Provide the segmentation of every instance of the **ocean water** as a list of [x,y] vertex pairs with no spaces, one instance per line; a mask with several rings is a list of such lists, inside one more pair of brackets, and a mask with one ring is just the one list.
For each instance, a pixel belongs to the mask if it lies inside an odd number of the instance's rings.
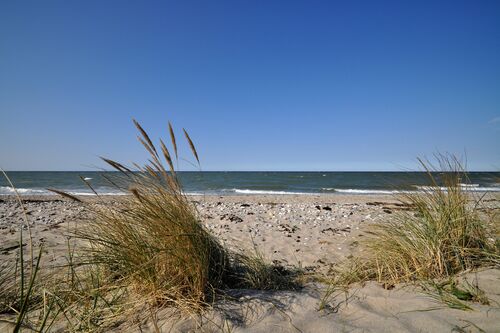
[[[427,175],[421,172],[178,172],[186,194],[219,194],[223,195],[250,194],[389,194],[401,191],[417,191],[431,185]],[[42,195],[51,194],[46,188],[53,188],[69,192],[76,195],[92,195],[91,191],[80,178],[80,176],[87,180],[101,194],[122,194],[119,190],[110,185],[102,176],[115,177],[119,174],[114,172],[8,172],[9,177],[20,195]],[[469,181],[463,180],[463,186],[472,191],[483,192],[500,192],[500,172],[472,172],[468,175]],[[0,195],[14,194],[14,190],[3,176],[0,179]],[[438,179],[444,174],[435,174]]]

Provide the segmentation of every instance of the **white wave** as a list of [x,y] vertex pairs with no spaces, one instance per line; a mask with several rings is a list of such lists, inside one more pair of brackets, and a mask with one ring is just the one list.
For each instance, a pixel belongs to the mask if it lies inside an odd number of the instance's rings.
[[[387,190],[365,189],[348,189],[326,188],[322,188],[322,190],[329,191],[333,191],[338,193],[361,194],[387,194],[389,195],[394,194],[415,193],[425,191],[431,191],[436,190],[436,187],[430,186],[414,186],[419,190]],[[500,192],[500,187],[479,187],[471,186],[469,187],[464,187],[464,190],[472,192]],[[447,191],[447,187],[439,187],[439,189],[443,191]],[[475,183],[471,185],[476,185]]]
[[479,187],[477,188],[467,189],[468,191],[479,192],[500,192],[500,187]]
[[84,177],[84,180],[87,181],[91,180],[94,178],[88,177]]
[[194,192],[193,192],[185,192],[182,194],[189,196],[197,196],[208,195],[206,194],[210,195],[211,193]]
[[433,191],[437,189],[442,190],[440,191],[445,191],[448,189],[445,187],[427,186],[424,186],[414,185],[419,191]]
[[[460,185],[464,190],[472,192],[500,192],[500,187],[480,187],[479,184],[460,184]],[[419,186],[415,185],[416,188],[421,191],[433,191],[439,188],[439,190],[443,191],[447,191],[447,187],[425,186]]]
[[339,189],[335,188],[334,191],[339,193],[358,194],[386,194],[405,193],[410,192],[412,191],[407,191],[389,190],[385,190],[365,189]]
[[0,195],[12,195],[16,194],[16,190],[19,195],[37,195],[50,194],[50,192],[45,190],[39,189],[19,188],[15,189],[9,186],[0,186]]
[[[31,188],[16,188],[15,191],[12,187],[6,186],[0,186],[0,195],[15,195],[17,190],[18,194],[23,196],[36,195],[55,195],[54,193],[44,189]],[[83,191],[74,189],[76,190],[64,190],[72,195],[79,196],[94,196],[95,194],[90,191]],[[109,189],[97,189],[97,193],[100,195],[127,195],[123,192],[113,191],[109,191]]]
[[[123,192],[101,192],[97,191],[98,195],[106,196],[107,195],[114,195],[112,196],[121,195],[127,195],[127,193]],[[95,193],[91,192],[67,192],[70,194],[76,196],[95,196]]]
[[298,192],[282,191],[262,190],[239,189],[232,189],[233,192],[241,194],[264,194],[285,195],[311,195],[315,193]]

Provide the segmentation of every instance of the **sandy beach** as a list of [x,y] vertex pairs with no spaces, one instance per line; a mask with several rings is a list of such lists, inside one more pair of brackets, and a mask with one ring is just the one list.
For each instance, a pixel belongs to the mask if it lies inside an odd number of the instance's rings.
[[[317,310],[328,285],[310,281],[301,291],[272,292],[241,290],[228,290],[233,299],[219,302],[207,315],[215,323],[227,323],[236,332],[366,332],[500,332],[500,269],[484,269],[478,272],[466,273],[460,277],[477,282],[490,300],[490,305],[472,304],[473,312],[450,309],[427,296],[414,286],[401,286],[388,290],[374,282],[354,286],[347,293],[339,292],[332,297],[324,310]],[[408,208],[398,202],[394,196],[370,195],[253,195],[249,196],[191,196],[205,227],[231,250],[247,252],[258,249],[268,260],[287,267],[298,267],[317,276],[328,276],[332,266],[354,255],[362,255],[360,244],[370,225],[386,221],[400,210]],[[27,217],[30,222],[34,245],[44,244],[43,265],[52,266],[64,263],[68,236],[76,228],[84,228],[88,214],[80,204],[52,196],[23,197]],[[24,223],[24,213],[13,197],[3,196],[0,200],[0,256],[2,261],[15,258],[18,248],[19,227]],[[172,320],[166,308],[157,315],[163,331],[189,332],[198,329],[199,321],[192,318]],[[485,210],[499,209],[499,200],[492,194],[485,198]],[[208,320],[201,331],[217,331],[216,326]],[[147,323],[136,331],[152,329]],[[121,197],[106,197],[111,203]]]

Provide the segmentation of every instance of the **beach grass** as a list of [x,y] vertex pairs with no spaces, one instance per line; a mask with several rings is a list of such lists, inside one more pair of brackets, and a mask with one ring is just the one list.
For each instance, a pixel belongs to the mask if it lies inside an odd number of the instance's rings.
[[[429,176],[430,186],[418,192],[403,194],[401,200],[413,210],[399,213],[395,218],[375,226],[372,235],[366,244],[369,252],[371,268],[378,281],[391,285],[395,283],[438,278],[447,278],[463,271],[490,264],[499,255],[493,242],[487,239],[494,227],[493,223],[478,212],[482,198],[476,196],[467,189],[468,181],[467,174],[459,160],[452,156],[439,155],[437,168],[424,161],[419,160]],[[441,172],[442,184],[438,182],[433,171]]]
[[[128,195],[118,202],[111,204],[105,201],[87,205],[93,216],[75,235],[78,239],[85,241],[89,246],[80,255],[79,261],[101,267],[105,273],[121,283],[129,286],[130,291],[139,295],[153,304],[174,305],[187,309],[195,309],[211,299],[215,289],[222,287],[229,264],[227,252],[212,235],[208,233],[200,221],[193,205],[183,192],[175,170],[170,151],[161,139],[159,149],[155,146],[146,131],[134,120],[136,126],[140,134],[138,138],[149,154],[149,161],[143,167],[135,163],[133,168],[107,158],[102,158],[105,162],[120,174],[119,178],[108,179],[112,185],[126,191]],[[183,131],[195,158],[199,161],[195,146],[185,130]],[[175,155],[177,157],[177,144],[171,124],[169,130]],[[81,200],[61,191],[53,191],[76,200]]]
[[[468,305],[463,304],[464,299],[456,298],[457,287],[449,281],[459,273],[487,266],[498,266],[500,255],[498,244],[498,229],[500,225],[497,215],[488,214],[481,210],[483,197],[469,190],[470,186],[466,171],[459,159],[452,155],[439,154],[435,156],[437,161],[434,165],[427,160],[418,159],[428,176],[429,185],[418,191],[400,193],[397,198],[409,210],[402,210],[387,220],[374,225],[369,229],[368,236],[361,244],[364,255],[352,258],[334,268],[329,281],[330,287],[326,293],[325,298],[340,288],[345,288],[353,283],[371,280],[376,280],[389,289],[400,283],[420,283],[426,293],[455,308],[468,309]],[[479,289],[468,288],[468,293],[480,294]],[[464,301],[480,301],[480,297],[473,297]]]
[[[116,324],[128,314],[135,312],[142,307],[173,306],[184,311],[197,311],[212,301],[217,289],[224,287],[229,265],[227,252],[212,235],[207,232],[198,217],[193,204],[183,193],[170,153],[164,142],[160,140],[160,149],[154,146],[146,131],[134,120],[140,135],[139,140],[150,154],[149,162],[142,166],[135,164],[133,169],[107,158],[102,158],[105,162],[119,172],[120,176],[109,180],[110,184],[128,193],[118,202],[110,202],[105,199],[87,202],[71,194],[55,189],[51,191],[82,204],[92,215],[84,227],[70,233],[82,246],[75,250],[68,238],[67,265],[40,273],[41,248],[34,265],[25,263],[25,250],[20,239],[20,257],[16,265],[2,264],[0,280],[3,312],[16,314],[16,319],[11,321],[17,331],[24,327],[42,331],[58,317],[64,319],[66,329],[73,331],[93,331]],[[195,159],[200,162],[194,144],[185,129],[184,134]],[[174,152],[177,159],[177,145],[173,130],[169,123],[169,129]],[[30,249],[32,262],[34,259],[30,234]],[[89,183],[82,179],[89,187],[100,198]],[[21,205],[23,200],[17,195]]]
[[373,225],[367,229],[367,237],[360,243],[363,255],[354,256],[332,267],[329,275],[320,280],[328,285],[319,304],[319,310],[330,309],[332,300],[349,291],[353,284],[374,280],[379,282],[385,289],[391,289],[398,284],[407,283],[416,285],[423,293],[446,307],[467,311],[473,310],[469,302],[489,305],[489,300],[477,284],[472,284],[467,281],[461,284],[456,283],[461,274],[484,267],[499,267],[500,261],[500,222],[497,210],[483,209],[483,195],[470,191],[471,185],[468,179],[466,170],[458,158],[452,155],[437,154],[435,165],[424,159],[418,159],[428,177],[429,185],[418,191],[400,193],[395,197],[403,206],[408,208],[395,213],[387,220]]

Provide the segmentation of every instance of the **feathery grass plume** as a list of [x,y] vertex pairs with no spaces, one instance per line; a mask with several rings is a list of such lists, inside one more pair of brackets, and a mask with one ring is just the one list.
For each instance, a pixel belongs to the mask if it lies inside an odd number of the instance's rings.
[[173,148],[174,148],[174,153],[177,160],[178,158],[178,152],[177,147],[176,140],[172,125],[171,126],[170,120],[168,123],[169,131]]
[[103,161],[110,165],[112,168],[117,170],[126,175],[127,175],[132,172],[132,170],[115,161],[102,157],[100,157]]
[[[165,159],[170,168],[171,172],[175,172],[174,166],[171,158],[170,153],[168,149],[164,143],[163,140],[160,139],[161,148]],[[177,152],[176,153],[177,155]]]
[[187,131],[183,128],[183,131],[190,147],[190,148],[198,163],[199,166],[200,164],[199,158],[195,147],[195,146],[192,141]]
[[[142,136],[142,138],[138,137],[139,141],[141,141],[148,151],[150,151],[151,155],[154,155],[158,157],[155,147],[148,135],[147,133],[138,122],[134,119],[133,118],[133,122],[136,127],[140,132]],[[143,138],[144,140],[141,139]]]
[[[160,142],[162,152],[168,165],[167,169],[160,159],[156,148],[147,133],[138,122],[133,121],[142,136],[137,137],[151,156],[145,165],[134,164],[137,168],[133,170],[111,159],[103,158],[106,163],[122,174],[122,180],[113,179],[117,184],[127,183],[129,196],[125,196],[111,205],[104,201],[96,205],[87,205],[95,217],[83,229],[78,231],[76,236],[90,244],[85,254],[87,262],[96,265],[123,285],[127,285],[130,292],[136,292],[150,304],[170,304],[192,309],[198,308],[210,299],[214,288],[222,287],[229,264],[226,252],[216,239],[208,233],[198,218],[196,209],[183,192],[168,150],[163,141]],[[198,159],[194,145],[185,132],[193,154]],[[174,151],[177,153],[175,138],[171,136]],[[72,196],[60,191],[53,191],[67,197]],[[168,129],[173,132],[170,124]]]
[[478,209],[482,199],[469,191],[467,172],[456,157],[447,155],[437,155],[438,167],[434,166],[427,161],[419,160],[429,177],[430,185],[418,192],[404,193],[400,199],[404,203],[414,208],[412,211],[402,211],[392,219],[373,227],[372,233],[365,243],[368,254],[362,261],[364,272],[363,276],[374,278],[388,286],[401,282],[449,277],[461,271],[492,264],[498,256],[498,251],[487,236],[492,225],[480,215]]

